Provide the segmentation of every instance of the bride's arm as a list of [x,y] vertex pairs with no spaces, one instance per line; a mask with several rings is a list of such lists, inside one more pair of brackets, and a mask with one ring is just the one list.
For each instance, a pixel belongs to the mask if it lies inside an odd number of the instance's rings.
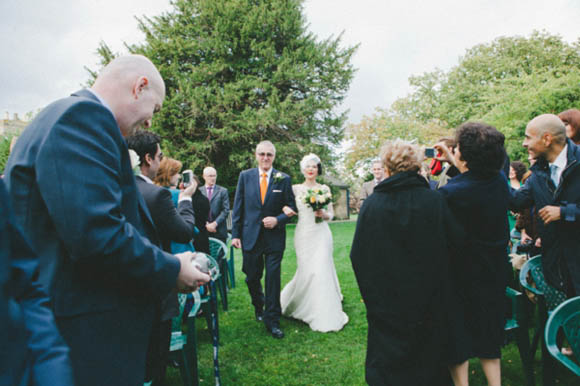
[[334,214],[333,207],[332,203],[329,203],[327,207],[328,208],[324,210],[324,219],[328,221],[332,220],[334,218]]

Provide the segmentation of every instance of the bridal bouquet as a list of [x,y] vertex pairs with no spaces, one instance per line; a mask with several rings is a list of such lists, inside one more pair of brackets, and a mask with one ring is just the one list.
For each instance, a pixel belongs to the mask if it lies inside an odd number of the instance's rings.
[[[303,199],[305,204],[310,207],[315,211],[321,209],[325,209],[331,201],[332,196],[330,190],[326,187],[308,189]],[[323,219],[319,217],[315,217],[315,222],[319,223],[323,221]]]

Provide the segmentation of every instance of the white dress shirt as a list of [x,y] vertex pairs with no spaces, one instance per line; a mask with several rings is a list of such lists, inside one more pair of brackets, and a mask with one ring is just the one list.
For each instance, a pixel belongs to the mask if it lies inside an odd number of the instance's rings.
[[559,182],[554,184],[558,187],[561,177],[562,173],[565,168],[567,164],[567,144],[566,144],[558,156],[554,161],[554,162],[549,164],[552,171],[553,166],[554,166],[558,167],[554,173],[555,180]]

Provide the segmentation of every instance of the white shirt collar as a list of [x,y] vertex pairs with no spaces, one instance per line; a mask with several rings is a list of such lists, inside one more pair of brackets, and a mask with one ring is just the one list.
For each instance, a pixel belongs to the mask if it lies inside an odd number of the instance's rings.
[[94,90],[90,88],[87,88],[86,90],[93,94],[99,101],[102,104],[112,113],[113,113],[111,108],[110,107],[102,97]]
[[258,168],[259,172],[259,176],[261,177],[263,173],[266,173],[267,175],[267,180],[269,181],[270,178],[273,170],[272,166],[268,171],[263,171],[262,169]]
[[558,156],[554,161],[553,163],[550,163],[550,166],[555,165],[558,167],[558,171],[561,172],[566,167],[567,161],[567,144],[566,144]]
[[153,184],[155,183],[152,180],[146,176],[142,174],[139,174],[136,176],[141,178],[148,183]]

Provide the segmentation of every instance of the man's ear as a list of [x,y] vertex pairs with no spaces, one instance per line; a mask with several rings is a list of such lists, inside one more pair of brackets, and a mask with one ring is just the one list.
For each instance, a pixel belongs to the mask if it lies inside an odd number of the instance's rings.
[[144,157],[144,160],[147,166],[150,166],[152,163],[153,159],[149,153],[146,153]]
[[548,147],[553,143],[553,137],[551,133],[547,132],[542,135],[542,139],[544,143],[545,146]]
[[137,80],[134,86],[133,91],[133,95],[135,99],[138,99],[140,95],[148,85],[149,81],[147,77],[146,76],[142,76],[137,79]]

